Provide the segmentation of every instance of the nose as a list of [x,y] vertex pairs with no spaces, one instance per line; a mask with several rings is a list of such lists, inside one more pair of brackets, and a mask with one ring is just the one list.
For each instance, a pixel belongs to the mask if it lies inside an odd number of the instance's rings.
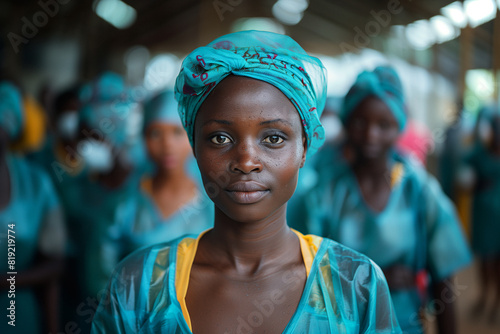
[[380,128],[374,124],[368,124],[365,130],[365,136],[366,142],[372,144],[377,143],[380,133]]
[[176,144],[175,135],[170,133],[164,133],[161,139],[162,147],[162,148],[164,152],[168,152],[175,148]]
[[250,142],[252,140],[247,140],[233,148],[233,155],[230,167],[232,172],[239,172],[244,174],[248,174],[254,172],[258,172],[262,171],[263,166],[260,158],[258,157],[259,153],[258,144]]

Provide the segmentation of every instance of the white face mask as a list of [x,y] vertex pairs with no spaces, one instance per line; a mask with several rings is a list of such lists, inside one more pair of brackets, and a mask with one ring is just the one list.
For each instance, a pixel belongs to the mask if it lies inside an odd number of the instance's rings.
[[64,139],[75,139],[78,129],[78,111],[66,111],[59,119],[57,125],[57,131],[60,137]]
[[114,161],[113,163],[112,149],[108,144],[91,139],[82,141],[78,146],[78,152],[82,157],[90,171],[95,172],[106,172],[110,171],[113,167]]

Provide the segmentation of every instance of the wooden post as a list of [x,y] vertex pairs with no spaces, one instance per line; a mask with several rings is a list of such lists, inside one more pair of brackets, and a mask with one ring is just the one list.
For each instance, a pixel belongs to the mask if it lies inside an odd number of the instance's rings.
[[494,79],[494,101],[500,104],[500,98],[499,94],[500,86],[500,9],[497,9],[497,14],[494,20],[493,43],[493,55],[492,68]]
[[472,63],[473,57],[474,48],[473,39],[473,29],[468,25],[462,29],[460,37],[460,65],[458,87],[458,101],[463,102],[466,87],[466,83],[465,79],[467,72],[470,68]]

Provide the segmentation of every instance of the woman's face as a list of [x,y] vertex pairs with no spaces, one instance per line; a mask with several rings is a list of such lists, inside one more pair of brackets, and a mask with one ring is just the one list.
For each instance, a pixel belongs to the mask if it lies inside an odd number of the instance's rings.
[[147,127],[145,135],[146,145],[149,156],[159,169],[165,171],[170,171],[184,168],[184,163],[191,153],[191,149],[187,135],[185,131],[181,125],[171,123],[159,122],[154,122]]
[[270,84],[258,80],[235,76],[228,76],[216,87],[201,106],[196,119],[194,137],[195,145],[194,150],[206,190],[218,209],[231,219],[241,222],[255,222],[266,218],[280,209],[285,211],[287,202],[295,191],[299,169],[305,161],[306,143],[299,115],[294,106],[282,92]]
[[368,97],[359,104],[349,117],[346,124],[347,136],[349,142],[353,147],[358,155],[364,159],[377,159],[387,155],[389,151],[394,145],[399,135],[399,129],[398,122],[389,108],[383,101],[375,97]]

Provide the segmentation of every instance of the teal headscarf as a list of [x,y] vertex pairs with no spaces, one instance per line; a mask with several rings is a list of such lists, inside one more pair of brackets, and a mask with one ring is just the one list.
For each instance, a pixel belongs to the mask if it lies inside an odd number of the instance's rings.
[[350,115],[363,100],[370,96],[375,96],[384,102],[390,109],[398,122],[400,130],[403,130],[406,124],[407,116],[405,112],[405,103],[403,93],[402,85],[399,77],[395,70],[391,67],[385,66],[380,66],[371,71],[364,71],[359,74],[355,82],[345,97],[341,108],[340,117],[344,125]]
[[20,134],[23,127],[23,108],[22,97],[18,89],[12,84],[6,81],[2,81],[0,84],[0,127],[6,131],[11,140],[16,139]]
[[270,32],[256,31],[243,31],[222,36],[204,47],[197,48],[185,58],[175,84],[175,96],[179,103],[179,114],[188,135],[191,145],[193,145],[194,122],[199,108],[214,87],[230,74],[252,78],[272,84],[286,95],[297,109],[304,127],[308,146],[308,154],[313,154],[324,143],[324,130],[319,119],[325,105],[326,93],[326,71],[320,60],[307,54],[293,39],[287,36]]
[[139,107],[138,103],[131,98],[131,91],[125,85],[123,78],[117,74],[110,72],[106,72],[86,87],[91,90],[84,92],[83,100],[87,100],[79,112],[79,122],[85,124],[97,133],[92,134],[105,137],[110,143],[118,147],[124,145],[134,131],[134,126],[132,116],[135,109]]
[[165,90],[155,96],[145,103],[144,107],[143,134],[151,123],[157,121],[176,124],[177,125],[181,125],[181,121],[177,110],[178,108],[178,104],[174,96],[174,92],[170,90]]

